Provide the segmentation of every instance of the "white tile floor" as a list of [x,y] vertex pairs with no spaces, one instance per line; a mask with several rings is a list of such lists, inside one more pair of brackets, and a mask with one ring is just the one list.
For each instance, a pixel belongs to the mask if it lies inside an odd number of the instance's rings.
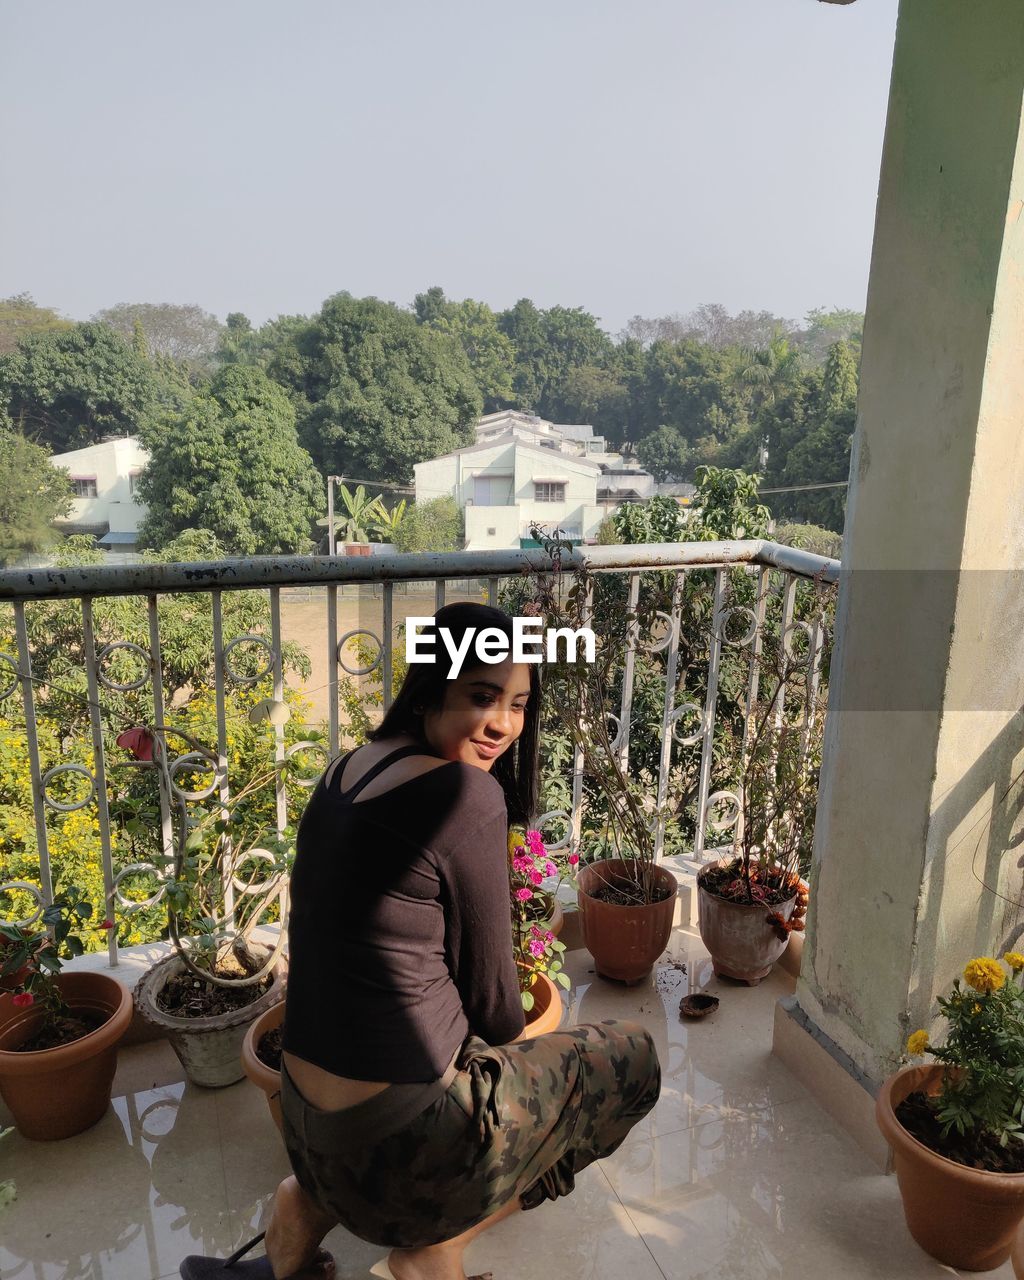
[[[912,1280],[956,1274],[923,1255],[905,1231],[895,1180],[881,1175],[769,1053],[774,1002],[792,986],[780,971],[755,990],[714,980],[699,940],[682,929],[649,984],[629,989],[596,978],[587,952],[570,953],[573,1021],[639,1017],[657,1040],[665,1077],[661,1101],[613,1157],[583,1172],[574,1195],[502,1224],[473,1244],[466,1257],[470,1271],[494,1270],[495,1280],[764,1280]],[[0,1178],[15,1178],[19,1198],[0,1214],[0,1276],[5,1280],[154,1280],[175,1275],[185,1253],[226,1253],[260,1227],[273,1188],[288,1169],[283,1149],[261,1096],[246,1081],[219,1092],[188,1087],[168,1046],[158,1042],[122,1052],[112,1109],[96,1127],[74,1139],[52,1144],[31,1143],[12,1133],[0,1145]],[[367,1277],[383,1251],[336,1229],[327,1239],[342,1277]],[[677,1005],[692,983],[721,995],[721,1009],[701,1023],[681,1023]],[[990,1275],[996,1280],[1013,1280],[1009,1264]]]

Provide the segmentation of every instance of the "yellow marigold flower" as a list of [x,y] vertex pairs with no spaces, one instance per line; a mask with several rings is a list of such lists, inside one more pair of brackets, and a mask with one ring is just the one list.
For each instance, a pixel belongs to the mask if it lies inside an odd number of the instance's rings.
[[982,1006],[978,1003],[974,1003],[972,1010],[972,1014],[976,1014],[981,1012]]
[[1003,986],[1006,980],[1006,976],[998,961],[990,957],[978,957],[968,963],[964,971],[964,980],[974,989],[984,994],[996,991]]
[[928,1051],[929,1047],[929,1036],[927,1031],[922,1029],[917,1031],[910,1036],[907,1043],[907,1051],[910,1056],[918,1056]]
[[1009,951],[1004,953],[1003,958],[1004,962],[1009,966],[1014,973],[1016,973],[1024,969],[1024,954],[1017,952]]

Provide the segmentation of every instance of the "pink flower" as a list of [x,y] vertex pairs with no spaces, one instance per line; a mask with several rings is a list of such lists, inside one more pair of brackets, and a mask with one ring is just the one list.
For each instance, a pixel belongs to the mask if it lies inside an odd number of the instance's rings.
[[529,943],[529,951],[536,959],[544,955],[544,943],[536,938]]
[[531,850],[535,855],[539,854],[543,855],[546,851],[541,833],[537,830],[531,830],[527,832],[527,841]]
[[518,857],[513,859],[512,865],[515,872],[525,872],[530,870],[533,865],[532,859],[525,857]]
[[545,874],[549,876],[553,876],[556,874],[557,870],[555,866],[551,861],[547,861],[545,868]]
[[17,994],[12,997],[12,1001],[13,1005],[20,1008],[29,1007],[34,1003],[36,997],[30,992],[26,991]]
[[575,867],[579,862],[579,856],[574,854],[568,856],[568,861],[569,865]]
[[534,886],[538,886],[542,884],[543,880],[543,876],[540,871],[539,871],[534,868],[529,871],[529,879]]
[[523,887],[516,891],[516,898],[521,902],[529,901],[532,897],[532,891],[528,888]]
[[529,616],[533,617],[541,615],[541,607],[536,601],[528,601],[523,607],[523,616]]
[[145,761],[153,761],[153,736],[146,727],[135,727],[122,732],[115,739],[116,744],[130,752],[136,760]]
[[109,930],[114,928],[114,923],[111,919],[107,918],[98,924],[97,928],[101,930]]

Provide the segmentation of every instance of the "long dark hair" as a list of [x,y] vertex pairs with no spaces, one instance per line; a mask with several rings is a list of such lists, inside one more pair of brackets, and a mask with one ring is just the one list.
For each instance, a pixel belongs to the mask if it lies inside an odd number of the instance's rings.
[[[525,713],[522,732],[514,745],[496,759],[491,772],[504,789],[510,822],[528,824],[537,816],[539,732],[541,693],[539,664],[529,664],[530,696]],[[411,663],[395,699],[378,727],[367,734],[371,741],[409,734],[428,746],[424,731],[424,714],[441,709],[450,683],[448,677],[452,664],[447,648],[437,639],[434,662]],[[501,609],[470,602],[458,602],[443,607],[434,614],[434,628],[447,628],[457,645],[467,630],[494,627],[505,633],[512,642],[512,618]],[[463,669],[468,672],[486,666],[477,660],[472,647],[467,654]]]

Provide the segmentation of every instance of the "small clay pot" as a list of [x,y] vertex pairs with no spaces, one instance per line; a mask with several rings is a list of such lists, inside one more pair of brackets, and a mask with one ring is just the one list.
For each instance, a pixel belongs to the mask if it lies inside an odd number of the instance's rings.
[[109,1107],[119,1042],[127,1030],[132,1018],[132,994],[119,982],[103,973],[64,973],[56,979],[65,1003],[74,1011],[100,1014],[104,1020],[94,1031],[67,1044],[37,1051],[21,1052],[15,1047],[29,1039],[42,1025],[42,1011],[37,1007],[15,1007],[12,994],[0,995],[0,1093],[10,1110],[18,1131],[27,1138],[48,1141],[74,1136],[97,1123]]
[[1024,1214],[1024,1174],[1003,1174],[974,1169],[939,1155],[914,1138],[902,1125],[894,1112],[902,1101],[917,1090],[934,1095],[940,1091],[944,1070],[940,1064],[904,1068],[882,1084],[876,1103],[876,1121],[893,1152],[895,1169],[909,1231],[921,1248],[947,1266],[972,1271],[990,1271],[1002,1265],[1010,1255]]
[[526,1026],[523,1032],[516,1038],[516,1042],[532,1039],[556,1030],[561,1023],[564,1013],[564,1008],[559,988],[546,974],[535,974],[531,988],[534,999],[534,1007],[526,1013]]
[[702,1018],[715,1011],[720,1006],[720,1000],[716,997],[700,993],[688,995],[681,1000],[679,1010],[681,1015],[693,1019]]
[[626,884],[635,881],[627,864],[619,859],[606,859],[583,867],[578,874],[578,903],[584,944],[594,957],[596,972],[603,977],[633,985],[646,977],[667,945],[671,933],[678,890],[677,881],[671,872],[661,866],[653,867],[653,883],[667,892],[662,901],[644,905],[625,906],[604,902],[590,895],[604,885]]
[[285,1001],[281,1000],[267,1009],[248,1028],[241,1046],[241,1064],[247,1078],[264,1092],[271,1116],[278,1130],[282,1132],[282,1120],[280,1100],[281,1086],[281,1073],[262,1061],[257,1054],[257,1049],[263,1036],[281,1026],[285,1015]]
[[272,971],[272,986],[251,1003],[228,1013],[210,1017],[185,1018],[166,1013],[159,1007],[157,996],[170,979],[185,971],[185,963],[177,953],[171,953],[147,971],[136,987],[135,1002],[142,1018],[166,1037],[192,1083],[204,1087],[218,1088],[233,1084],[245,1076],[241,1061],[241,1047],[248,1027],[268,1008],[284,998],[288,962],[280,956]]
[[[698,874],[698,924],[701,938],[710,953],[715,974],[755,985],[767,976],[788,945],[790,936],[780,940],[775,929],[766,921],[770,913],[777,912],[788,922],[795,909],[798,894],[775,906],[728,901],[708,892],[701,879],[710,866]],[[717,868],[730,859],[711,865]]]

